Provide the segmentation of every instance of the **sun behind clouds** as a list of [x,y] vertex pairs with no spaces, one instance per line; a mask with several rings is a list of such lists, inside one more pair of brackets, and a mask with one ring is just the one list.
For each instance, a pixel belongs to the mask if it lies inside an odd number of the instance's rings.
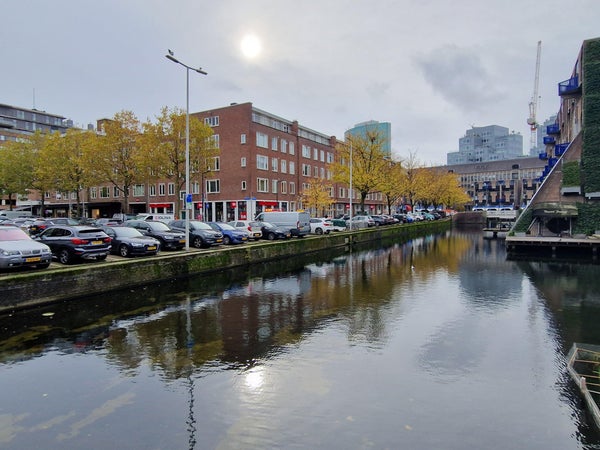
[[248,34],[243,37],[241,44],[241,50],[244,56],[249,59],[253,59],[257,57],[261,53],[262,47],[261,43],[259,39],[256,35],[252,34]]

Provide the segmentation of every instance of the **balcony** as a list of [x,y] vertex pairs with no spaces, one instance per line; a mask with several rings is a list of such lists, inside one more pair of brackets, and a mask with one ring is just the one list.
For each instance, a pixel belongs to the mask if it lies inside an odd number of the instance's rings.
[[538,155],[538,156],[540,160],[544,160],[548,159],[548,153],[546,152],[540,152]]
[[581,93],[581,86],[579,82],[578,76],[575,76],[567,80],[563,81],[558,84],[558,92],[559,96],[575,94]]
[[553,125],[548,125],[546,128],[546,133],[549,135],[559,135],[560,133],[560,128],[558,124],[551,124]]
[[556,144],[554,150],[554,155],[557,157],[559,157],[563,155],[567,149],[569,145],[569,143],[563,143],[559,144]]
[[543,144],[546,145],[550,145],[555,144],[555,138],[552,136],[544,136],[543,139]]

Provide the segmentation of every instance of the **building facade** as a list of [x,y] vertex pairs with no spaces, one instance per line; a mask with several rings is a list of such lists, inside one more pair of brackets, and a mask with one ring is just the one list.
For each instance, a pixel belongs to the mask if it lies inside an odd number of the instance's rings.
[[487,162],[518,158],[523,156],[523,138],[521,134],[513,132],[510,134],[508,128],[496,125],[481,127],[474,127],[466,131],[465,135],[459,139],[459,152],[452,152],[447,154],[447,164],[450,165]]
[[391,123],[387,122],[380,122],[372,120],[357,124],[352,128],[346,131],[346,135],[358,136],[365,139],[368,133],[376,132],[382,138],[382,150],[385,156],[391,157]]
[[15,141],[24,136],[30,135],[38,131],[45,133],[57,132],[64,134],[67,130],[73,126],[73,122],[62,116],[41,111],[34,109],[27,109],[4,104],[0,104],[0,144],[4,141]]
[[540,178],[544,169],[545,162],[537,157],[524,157],[515,159],[466,164],[448,165],[443,168],[457,175],[461,186],[471,199],[470,208],[508,207],[513,208],[521,208],[527,205],[540,185]]

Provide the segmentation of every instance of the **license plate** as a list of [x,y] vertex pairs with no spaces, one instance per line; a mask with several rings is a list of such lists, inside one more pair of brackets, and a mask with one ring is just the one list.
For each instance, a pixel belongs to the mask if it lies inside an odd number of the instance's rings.
[[222,239],[217,239],[216,242],[221,243],[222,241]]
[[101,240],[98,240],[90,242],[93,244],[91,245],[102,245],[103,243],[103,241]]
[[187,241],[185,239],[181,239],[180,241],[179,239],[179,243],[183,243],[183,244]]
[[148,246],[148,250],[155,250],[156,248],[156,246]]
[[261,235],[261,233],[254,233],[254,237],[260,237]]
[[25,259],[25,262],[29,263],[32,262],[37,262],[41,261],[41,257],[30,257]]

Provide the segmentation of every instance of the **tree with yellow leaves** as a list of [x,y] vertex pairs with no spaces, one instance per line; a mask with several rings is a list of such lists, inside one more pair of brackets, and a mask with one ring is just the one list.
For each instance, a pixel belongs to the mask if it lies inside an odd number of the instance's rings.
[[325,179],[317,178],[311,181],[303,190],[301,197],[301,201],[304,209],[308,209],[315,213],[318,216],[325,216],[330,207],[335,202],[331,195],[331,183],[328,183]]
[[338,159],[329,165],[334,182],[350,185],[350,169],[352,169],[352,189],[360,194],[360,210],[365,211],[365,199],[369,193],[379,191],[379,187],[384,183],[389,162],[383,150],[385,138],[378,130],[372,130],[363,135],[346,134],[344,142],[338,143],[337,149]]

